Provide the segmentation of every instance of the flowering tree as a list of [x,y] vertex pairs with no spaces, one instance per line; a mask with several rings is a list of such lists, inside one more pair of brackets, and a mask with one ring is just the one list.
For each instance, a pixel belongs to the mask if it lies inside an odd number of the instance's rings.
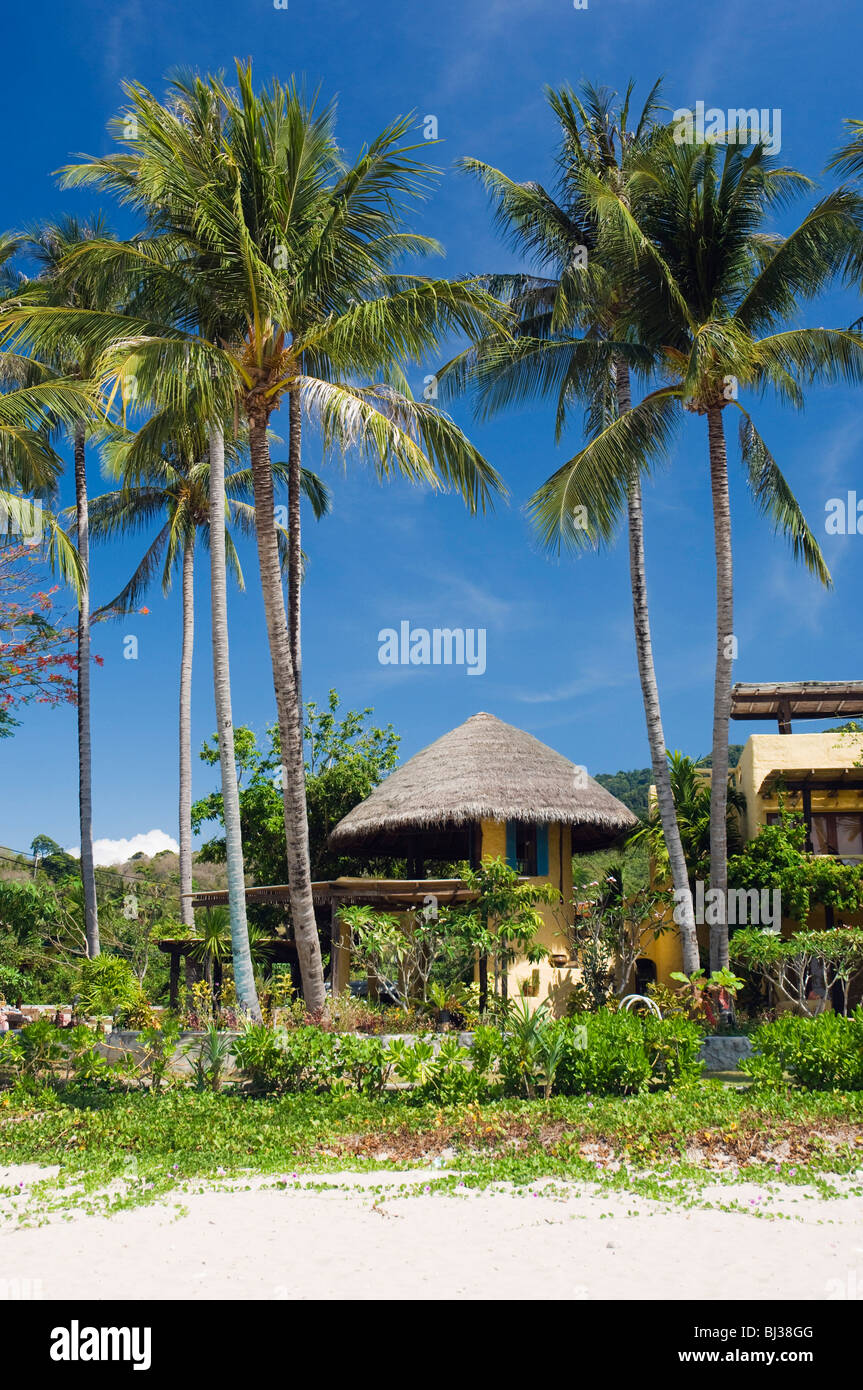
[[57,587],[39,589],[37,568],[41,560],[40,551],[25,544],[0,545],[0,737],[10,736],[19,722],[12,713],[15,709],[34,703],[52,705],[75,703],[77,659],[75,652],[76,633],[74,627],[58,622],[54,607]]

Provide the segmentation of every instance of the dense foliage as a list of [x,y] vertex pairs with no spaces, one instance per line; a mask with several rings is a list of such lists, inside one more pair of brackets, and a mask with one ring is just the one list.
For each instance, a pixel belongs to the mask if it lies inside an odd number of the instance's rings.
[[782,914],[805,923],[813,905],[819,904],[850,912],[863,911],[863,865],[842,863],[838,858],[805,853],[806,826],[801,816],[784,812],[780,823],[761,827],[758,833],[739,853],[729,860],[729,882],[732,887],[760,891],[777,889],[781,892]]
[[753,1032],[751,1040],[756,1052],[742,1063],[742,1068],[759,1082],[772,1086],[781,1085],[785,1073],[806,1090],[823,1091],[863,1091],[863,1009],[859,1008],[847,1017],[827,1012],[812,1020],[786,1013],[776,1021],[762,1026]]
[[[399,737],[391,726],[374,727],[371,708],[339,714],[340,699],[333,689],[326,710],[310,701],[305,706],[306,789],[312,880],[369,871],[369,861],[332,853],[327,844],[329,833],[340,819],[369,795],[375,786],[397,765]],[[261,748],[253,731],[244,725],[235,729],[235,752],[240,783],[240,807],[245,865],[258,883],[288,883],[282,791],[282,764],[278,726],[268,727],[266,748]],[[209,822],[223,823],[222,792],[215,791],[195,802],[192,809],[193,826],[196,831]],[[224,838],[217,835],[203,844],[201,860],[223,862],[225,851]],[[218,765],[218,746],[215,738],[205,743],[199,756],[210,765]]]

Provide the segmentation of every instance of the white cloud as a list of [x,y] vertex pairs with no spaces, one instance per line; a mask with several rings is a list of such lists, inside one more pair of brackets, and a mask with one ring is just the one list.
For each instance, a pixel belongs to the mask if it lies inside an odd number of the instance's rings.
[[[104,867],[124,862],[140,851],[149,857],[166,850],[177,853],[179,849],[178,841],[163,831],[156,828],[145,833],[140,833],[130,838],[106,839],[98,839],[93,842],[95,866]],[[67,852],[75,857],[80,857],[80,847],[70,848]]]

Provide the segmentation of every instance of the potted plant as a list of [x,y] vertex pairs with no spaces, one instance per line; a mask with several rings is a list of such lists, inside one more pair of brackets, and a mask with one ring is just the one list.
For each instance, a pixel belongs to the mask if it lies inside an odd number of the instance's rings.
[[452,1014],[450,1006],[452,1002],[447,988],[438,982],[433,982],[429,987],[429,999],[436,1011],[436,1019],[438,1031],[447,1031],[452,1024]]

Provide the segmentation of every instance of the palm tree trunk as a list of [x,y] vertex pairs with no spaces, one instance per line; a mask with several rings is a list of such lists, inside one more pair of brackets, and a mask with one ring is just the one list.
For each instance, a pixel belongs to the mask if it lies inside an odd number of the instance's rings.
[[275,522],[273,483],[269,451],[266,413],[249,414],[249,436],[253,478],[258,556],[276,698],[283,769],[283,799],[292,924],[298,952],[306,1010],[313,1016],[325,1013],[326,1002],[320,948],[312,896],[303,750],[302,715],[285,606]]
[[100,954],[100,946],[93,849],[92,818],[92,764],[90,678],[90,637],[89,528],[84,425],[76,425],[74,432],[74,466],[76,501],[77,546],[82,571],[78,605],[77,642],[77,722],[78,744],[80,852],[81,876],[83,889],[87,956],[92,958]]
[[[678,922],[682,945],[684,973],[691,974],[699,968],[699,956],[692,895],[672,791],[653,655],[647,595],[641,479],[637,468],[633,472],[628,489],[628,525],[630,573],[637,658],[657,802],[666,847],[668,852],[675,898],[675,918]],[[629,368],[626,363],[616,362],[617,409],[621,415],[632,408]]]
[[710,925],[710,971],[728,967],[727,886],[727,838],[728,744],[733,656],[733,576],[730,509],[727,468],[727,457],[721,408],[714,406],[707,411],[717,581],[716,600],[716,651],[710,817],[710,868],[711,888],[720,890],[714,897],[722,899],[714,910],[720,920]]
[[224,435],[220,426],[211,426],[209,433],[209,455],[210,473],[209,490],[212,638],[214,681],[224,814],[229,905],[234,975],[238,1005],[257,1022],[261,1022],[261,1012],[256,990],[248,936],[239,799],[232,718],[227,615],[225,549],[225,490]]
[[290,643],[293,660],[298,704],[302,713],[301,605],[302,564],[301,519],[301,406],[299,392],[295,390],[289,394],[289,491],[288,495],[289,545],[288,589]]
[[180,919],[184,926],[191,928],[194,924],[194,912],[189,895],[192,891],[192,844],[191,805],[192,801],[191,704],[194,633],[194,552],[195,540],[193,535],[187,539],[184,546],[182,568],[182,639],[179,707],[179,862],[180,884]]

